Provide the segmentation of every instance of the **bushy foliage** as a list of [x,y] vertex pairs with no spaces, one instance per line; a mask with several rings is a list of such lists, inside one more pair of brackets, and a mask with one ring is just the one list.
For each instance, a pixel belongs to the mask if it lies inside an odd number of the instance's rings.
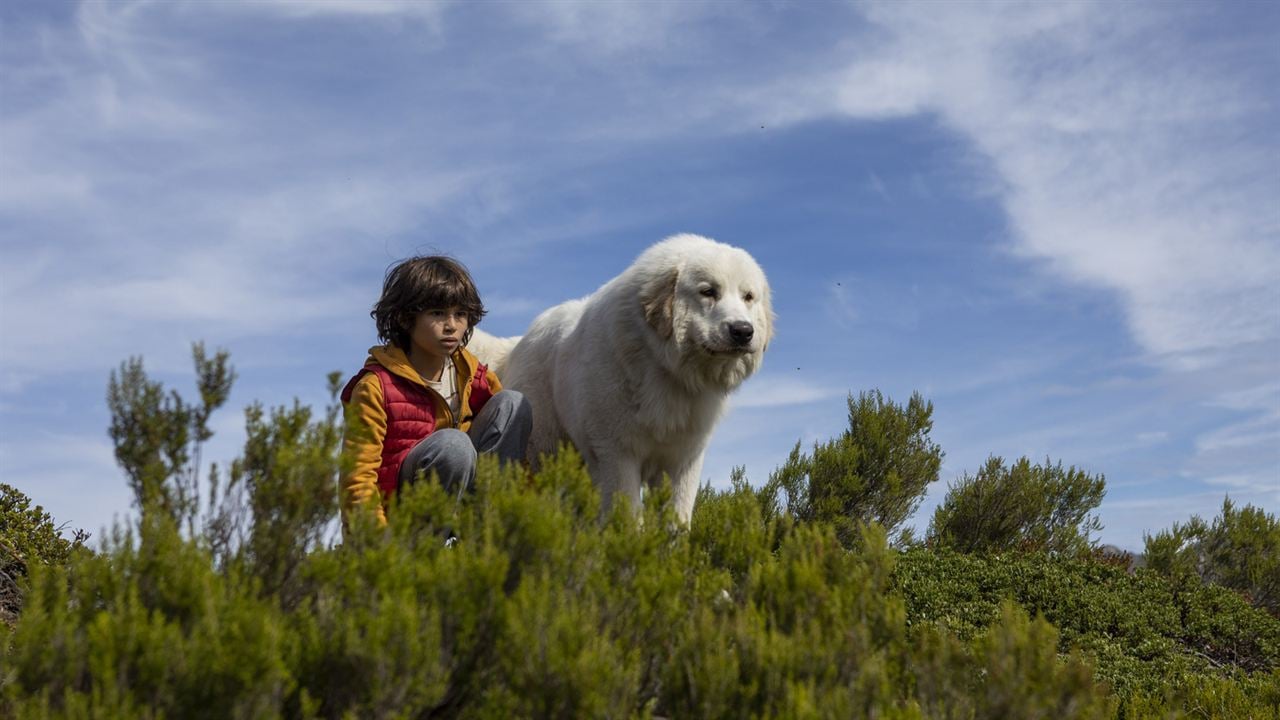
[[77,529],[70,540],[62,537],[61,528],[55,525],[51,516],[40,506],[31,507],[31,499],[16,488],[0,482],[0,623],[10,624],[15,620],[22,606],[22,593],[20,583],[33,565],[58,566],[66,564],[75,550],[88,538],[88,534]]
[[231,463],[225,490],[218,495],[219,479],[215,468],[211,480],[211,499],[216,506],[211,516],[210,543],[224,562],[241,563],[262,585],[262,592],[276,595],[288,606],[293,601],[292,580],[309,552],[323,546],[336,530],[335,516],[338,506],[334,485],[341,439],[340,406],[336,401],[340,380],[337,372],[327,378],[331,401],[323,416],[313,420],[312,409],[295,401],[291,407],[277,407],[268,413],[256,402],[246,409],[246,438],[244,455]]
[[[184,538],[162,514],[107,539],[99,553],[73,562],[70,571],[36,572],[29,605],[8,643],[3,660],[7,713],[16,718],[95,714],[102,717],[725,717],[1104,717],[1109,701],[1079,657],[1058,655],[1055,629],[1009,604],[988,629],[967,640],[938,629],[913,642],[902,600],[891,588],[896,554],[874,526],[864,529],[858,553],[845,550],[829,525],[779,526],[745,486],[720,495],[699,509],[694,532],[679,528],[669,508],[669,494],[653,493],[639,519],[622,508],[598,522],[599,499],[578,458],[566,452],[534,476],[483,462],[474,494],[459,503],[430,482],[416,485],[393,507],[386,531],[360,518],[345,545],[309,552],[289,581],[295,601],[288,609],[239,563],[220,567],[199,538]],[[447,548],[440,533],[447,524],[461,541]]]
[[209,356],[200,342],[192,347],[199,401],[191,402],[146,375],[141,358],[132,358],[110,376],[107,401],[112,414],[110,433],[118,460],[134,493],[134,504],[146,522],[164,518],[189,537],[198,537],[218,566],[235,568],[258,581],[262,595],[277,595],[288,604],[292,578],[308,552],[323,546],[336,529],[334,480],[342,431],[337,394],[341,375],[333,372],[327,379],[332,402],[321,417],[314,419],[312,409],[297,403],[268,410],[254,402],[245,409],[246,438],[243,455],[231,462],[225,477],[216,463],[210,467],[207,480],[207,501],[201,514],[201,447],[213,434],[208,425],[211,414],[226,402],[236,375],[224,350]]
[[[1228,592],[1188,578],[1185,587],[1151,572],[1132,580],[1114,569],[1041,556],[1045,566],[1006,564],[922,547],[904,554],[892,549],[880,524],[798,516],[781,508],[776,491],[754,491],[737,470],[730,490],[703,489],[689,529],[674,520],[668,488],[647,494],[639,515],[619,506],[601,520],[599,495],[571,449],[545,460],[535,475],[482,458],[474,493],[458,499],[430,481],[412,485],[393,502],[386,527],[357,512],[340,546],[331,537],[338,463],[335,407],[318,417],[298,405],[268,412],[250,408],[245,456],[232,463],[225,489],[212,472],[209,513],[198,519],[175,484],[190,475],[192,458],[161,449],[125,455],[165,464],[137,488],[153,488],[136,525],[116,528],[95,552],[31,568],[28,600],[17,624],[0,637],[0,717],[351,718],[663,717],[1066,718],[1137,717],[1274,717],[1280,679],[1254,667],[1275,664],[1275,621]],[[1181,684],[1172,694],[1143,679],[1123,684],[1137,662],[1182,653],[1179,643],[1206,656],[1158,670]],[[1143,601],[1158,609],[1147,625],[1131,614]],[[1095,662],[1112,686],[1095,679]],[[446,527],[460,539],[447,545]]]
[[949,487],[946,497],[936,509],[928,531],[928,539],[933,545],[950,547],[966,552],[1041,551],[1067,555],[1080,554],[1092,548],[1090,534],[1101,529],[1100,521],[1090,513],[1098,507],[1105,493],[1105,478],[1101,475],[1091,476],[1073,467],[1064,469],[1061,463],[1032,464],[1025,456],[1008,467],[1002,458],[992,456],[975,475],[966,475]]
[[1000,616],[1000,606],[1010,600],[1047,620],[1061,631],[1059,651],[1078,648],[1121,700],[1121,716],[1150,717],[1144,714],[1124,714],[1156,702],[1175,707],[1189,707],[1191,687],[1212,695],[1230,689],[1242,692],[1236,709],[1249,708],[1249,713],[1211,715],[1217,717],[1270,717],[1280,706],[1280,622],[1253,608],[1228,590],[1190,578],[1176,583],[1157,573],[1143,570],[1135,574],[1086,558],[1070,558],[1044,554],[967,554],[945,549],[914,548],[900,556],[895,575],[895,585],[905,598],[910,622],[942,627],[962,638],[979,634]]
[[112,418],[109,430],[116,458],[125,473],[134,497],[135,508],[144,513],[161,513],[194,532],[194,522],[199,506],[199,476],[202,444],[213,436],[207,422],[214,411],[226,402],[236,375],[228,363],[228,353],[220,351],[210,358],[201,342],[192,346],[200,402],[187,402],[176,390],[166,392],[162,384],[147,377],[140,357],[131,358],[110,374],[107,399]]
[[848,430],[828,442],[815,444],[811,455],[802,454],[798,442],[784,464],[773,473],[763,489],[768,502],[780,505],[800,522],[817,521],[831,523],[846,546],[857,538],[859,525],[875,521],[892,532],[917,509],[929,484],[937,480],[943,456],[941,448],[930,440],[933,406],[916,392],[905,406],[896,404],[876,390],[848,397]]
[[1280,523],[1274,515],[1251,505],[1237,509],[1228,496],[1223,503],[1222,512],[1209,524],[1196,515],[1187,522],[1145,537],[1145,557],[1148,568],[1177,577],[1191,575],[1244,593],[1251,602],[1280,618]]

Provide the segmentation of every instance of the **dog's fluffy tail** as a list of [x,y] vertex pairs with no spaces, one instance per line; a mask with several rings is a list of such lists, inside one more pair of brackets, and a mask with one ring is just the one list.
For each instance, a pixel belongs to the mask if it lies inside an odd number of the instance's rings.
[[516,336],[501,338],[489,334],[477,328],[468,342],[467,348],[483,363],[496,373],[501,380],[504,376],[508,357],[511,351],[520,340],[522,336]]

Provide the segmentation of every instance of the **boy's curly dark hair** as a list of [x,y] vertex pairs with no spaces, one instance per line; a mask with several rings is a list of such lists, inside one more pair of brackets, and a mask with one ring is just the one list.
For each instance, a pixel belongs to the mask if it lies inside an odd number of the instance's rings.
[[462,338],[462,345],[467,344],[475,327],[486,313],[474,283],[467,270],[460,262],[446,256],[417,256],[400,262],[389,269],[385,277],[382,294],[370,313],[376,324],[379,339],[408,351],[410,342],[410,329],[418,314],[428,309],[463,308],[468,315],[468,328]]

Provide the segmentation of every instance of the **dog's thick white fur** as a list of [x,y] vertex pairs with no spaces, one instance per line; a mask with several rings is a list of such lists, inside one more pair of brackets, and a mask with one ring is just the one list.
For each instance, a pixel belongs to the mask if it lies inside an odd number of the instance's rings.
[[769,287],[762,269],[746,251],[699,236],[686,234],[670,237],[648,248],[632,265],[589,296],[557,305],[538,316],[522,338],[497,338],[477,330],[468,348],[497,372],[505,386],[522,392],[532,404],[535,419],[527,457],[533,462],[568,439],[579,450],[608,507],[620,495],[639,508],[642,487],[660,482],[665,472],[671,479],[676,513],[685,524],[691,517],[707,443],[732,391],[758,368],[775,327]]

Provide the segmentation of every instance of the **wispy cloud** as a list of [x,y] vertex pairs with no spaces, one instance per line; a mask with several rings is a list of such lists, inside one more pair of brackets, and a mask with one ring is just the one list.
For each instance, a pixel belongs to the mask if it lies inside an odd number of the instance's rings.
[[[464,257],[484,286],[493,329],[516,334],[522,316],[587,291],[626,265],[655,226],[693,215],[730,226],[744,199],[803,205],[806,198],[769,182],[782,173],[723,161],[713,148],[771,152],[850,138],[829,128],[912,126],[946,146],[950,178],[959,151],[964,188],[1005,213],[1008,254],[995,263],[1030,286],[1088,288],[1122,308],[1125,326],[1159,379],[1127,380],[1135,349],[1062,333],[1020,349],[1001,327],[960,327],[946,347],[925,347],[939,321],[917,294],[914,274],[891,265],[819,266],[805,252],[824,253],[874,227],[832,230],[832,242],[796,239],[791,258],[766,244],[786,231],[758,232],[780,290],[792,273],[784,333],[767,367],[802,365],[834,388],[885,385],[885,365],[903,357],[919,358],[912,380],[936,378],[940,396],[967,405],[956,431],[974,451],[956,453],[960,468],[995,447],[1104,456],[1135,445],[1168,444],[1184,467],[1135,472],[1132,477],[1227,478],[1260,490],[1279,464],[1275,357],[1280,353],[1280,218],[1274,209],[1277,110],[1268,83],[1278,72],[1269,25],[1200,33],[1219,9],[1204,5],[1006,4],[995,14],[965,3],[577,3],[449,3],[388,0],[157,2],[65,4],[0,25],[4,100],[0,126],[0,391],[9,399],[61,372],[95,377],[129,354],[143,352],[150,368],[189,370],[189,340],[261,340],[255,363],[282,362],[278,338],[337,332],[345,341],[367,335],[367,311],[386,265],[407,253],[445,250]],[[824,439],[842,426],[843,402],[782,367],[743,387],[717,437],[717,462],[727,467],[740,455],[767,469],[798,436]],[[847,182],[865,201],[955,203],[955,186],[907,169],[856,163],[820,182]],[[928,280],[936,305],[964,306],[975,285],[941,274]],[[966,257],[989,253],[988,242],[956,233]],[[997,325],[1005,316],[965,311],[941,316]],[[982,302],[1018,304],[1007,284],[984,294]],[[789,418],[776,448],[762,449],[783,413]],[[526,285],[531,267],[553,276],[554,283]],[[1119,355],[1125,367],[1111,373],[1096,358]],[[1179,425],[1150,421],[1185,411],[1194,417]],[[1034,313],[1056,302],[1038,296]]]
[[1272,503],[1280,503],[1280,479],[1275,476],[1240,475],[1228,475],[1208,478],[1206,480],[1209,484],[1242,489],[1260,493],[1270,493]]
[[438,21],[453,4],[452,0],[240,0],[240,3],[224,3],[231,6],[240,5],[242,10],[277,13],[281,15],[300,18],[342,16],[369,17],[400,17],[419,18]]
[[[1256,135],[1277,117],[1265,85],[1280,64],[1274,53],[1258,52],[1272,61],[1248,74],[1221,65],[1212,46],[1190,53],[1180,23],[1195,22],[1193,7],[1170,13],[1139,6],[1022,4],[1002,7],[1001,13],[975,13],[962,4],[867,3],[859,6],[880,32],[878,44],[859,52],[843,72],[827,79],[838,91],[828,111],[875,119],[930,112],[967,137],[992,164],[1019,252],[1049,260],[1053,269],[1074,280],[1112,289],[1126,305],[1134,335],[1152,355],[1173,362],[1201,361],[1201,351],[1280,339],[1280,220],[1267,199],[1280,193],[1280,183],[1267,153],[1257,153]],[[1269,43],[1265,33],[1232,42]]]
[[733,396],[731,402],[734,409],[774,408],[783,406],[808,404],[825,399],[845,395],[845,390],[820,385],[775,374],[755,376],[739,391]]
[[716,15],[727,14],[726,7],[717,3],[687,2],[577,2],[573,0],[552,0],[548,2],[512,4],[511,11],[518,17],[541,30],[540,35],[553,43],[574,46],[592,53],[608,56],[637,52],[649,52],[678,47],[688,50],[689,35],[697,23]]
[[1276,392],[1257,388],[1259,375],[1274,377],[1280,345],[1280,219],[1274,208],[1280,185],[1273,161],[1280,148],[1271,129],[1280,117],[1270,85],[1280,68],[1271,31],[1194,34],[1189,28],[1214,22],[1216,10],[1205,5],[1003,4],[999,13],[975,12],[966,4],[864,2],[855,6],[872,28],[844,50],[847,60],[803,85],[775,86],[775,93],[755,96],[762,113],[792,121],[840,115],[871,120],[927,114],[969,142],[989,178],[982,189],[1001,204],[1009,220],[1010,250],[1079,285],[1110,292],[1124,310],[1130,332],[1150,362],[1189,390],[1185,402],[1211,402],[1226,393],[1243,419],[1203,433],[1184,469],[1189,477],[1225,477],[1210,468],[1236,468],[1224,476],[1259,491],[1275,486],[1280,470]]
[[[252,104],[235,100],[220,57],[174,39],[163,24],[173,7],[151,3],[127,4],[87,3],[79,7],[74,25],[33,33],[24,64],[6,64],[7,106],[0,129],[0,174],[13,181],[0,183],[0,211],[12,229],[0,246],[6,261],[0,299],[4,307],[3,388],[12,392],[38,374],[95,367],[143,348],[163,366],[183,362],[181,346],[203,335],[226,340],[291,332],[301,323],[334,323],[367,304],[368,288],[349,287],[346,271],[365,264],[375,272],[400,253],[387,245],[440,205],[472,190],[484,169],[429,168],[389,153],[382,140],[356,127],[297,134],[287,119],[271,118]],[[260,11],[285,13],[419,13],[426,3],[263,4]],[[17,233],[41,235],[46,241],[33,246]],[[65,352],[69,347],[95,348],[93,353]]]
[[[0,466],[7,482],[19,482],[18,487],[49,509],[57,509],[51,514],[59,524],[65,523],[70,530],[83,529],[98,537],[102,525],[110,522],[110,516],[104,516],[103,508],[126,512],[131,503],[130,492],[115,462],[113,451],[105,432],[93,437],[62,432],[41,432],[32,437],[24,437],[20,444],[7,439],[0,441]],[[38,479],[38,485],[23,485],[21,478]]]

